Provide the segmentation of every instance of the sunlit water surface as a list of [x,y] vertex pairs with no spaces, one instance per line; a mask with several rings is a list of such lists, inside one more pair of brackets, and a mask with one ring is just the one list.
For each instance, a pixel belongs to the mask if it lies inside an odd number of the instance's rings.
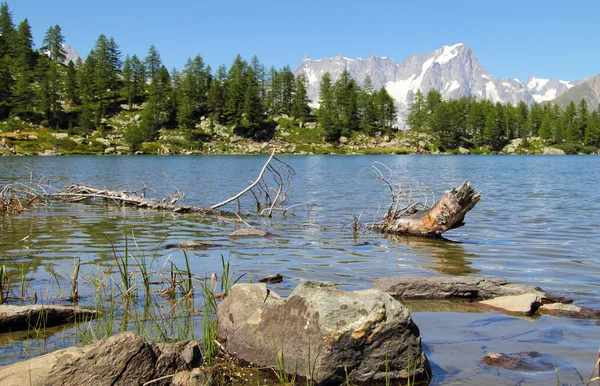
[[[155,265],[164,265],[171,260],[181,267],[184,253],[176,249],[164,250],[163,245],[189,239],[220,245],[212,249],[188,252],[192,272],[199,277],[221,271],[222,257],[229,259],[237,274],[245,273],[254,278],[273,273],[282,273],[285,279],[271,288],[285,296],[303,279],[331,281],[348,290],[369,288],[374,278],[413,275],[481,275],[506,279],[512,282],[537,285],[550,292],[575,299],[576,304],[597,309],[600,296],[600,193],[600,156],[288,156],[282,158],[296,170],[286,205],[302,204],[285,217],[278,213],[271,219],[249,215],[243,219],[254,227],[264,229],[277,236],[266,239],[230,239],[227,234],[241,226],[237,219],[150,212],[107,206],[53,203],[51,207],[14,216],[0,217],[0,258],[9,265],[28,266],[28,286],[41,294],[53,287],[51,271],[71,274],[75,258],[81,258],[84,271],[115,262],[113,250],[123,251],[126,235],[135,237],[136,252],[155,257]],[[597,357],[599,328],[594,321],[546,317],[533,321],[490,313],[416,312],[412,316],[420,328],[425,349],[434,369],[433,384],[525,384],[556,383],[556,374],[490,371],[480,361],[489,351],[504,352],[539,351],[555,355],[561,360],[557,370],[564,383],[577,384],[588,378]],[[183,204],[208,206],[236,194],[255,179],[266,158],[257,156],[142,157],[13,157],[0,159],[0,184],[27,180],[31,170],[38,179],[43,176],[100,186],[127,189],[126,183],[147,183],[148,196],[164,197],[177,189],[186,194]],[[446,233],[446,240],[393,237],[361,232],[354,236],[350,225],[356,216],[365,224],[381,216],[390,200],[388,188],[367,169],[374,162],[381,162],[416,186],[417,180],[428,185],[439,199],[444,191],[467,179],[484,194],[481,201],[466,217],[466,226]],[[3,364],[35,354],[16,350],[14,344],[2,348]],[[252,201],[242,201],[242,211],[252,215]],[[236,211],[236,205],[223,208]]]

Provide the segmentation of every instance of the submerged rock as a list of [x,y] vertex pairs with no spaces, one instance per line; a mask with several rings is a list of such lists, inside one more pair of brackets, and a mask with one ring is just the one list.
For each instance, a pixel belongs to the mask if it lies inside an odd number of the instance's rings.
[[554,303],[542,305],[539,309],[539,312],[542,314],[554,316],[559,317],[564,317],[582,319],[600,319],[600,311],[592,309],[571,304]]
[[72,322],[81,322],[90,320],[96,316],[96,311],[80,307],[56,305],[43,305],[38,304],[34,305],[23,306],[7,305],[0,305],[0,332],[25,330],[35,328],[49,327]]
[[499,353],[488,353],[483,359],[484,363],[490,366],[500,367],[508,370],[523,371],[554,371],[555,366],[550,355],[533,351],[534,352],[524,352],[507,354]]
[[218,333],[228,352],[233,353],[240,359],[263,366],[284,367],[286,372],[309,378],[319,384],[340,384],[347,380],[353,383],[366,384],[385,381],[386,375],[394,383],[414,376],[417,381],[429,379],[431,372],[429,364],[422,349],[418,328],[413,322],[407,309],[399,302],[387,294],[377,290],[368,290],[349,292],[340,290],[330,283],[308,281],[302,283],[285,299],[281,298],[263,284],[235,284],[226,298],[219,304],[217,312]]
[[[146,342],[141,338],[131,333],[123,333],[81,348],[72,347],[0,368],[0,385],[7,386],[28,385],[32,386],[53,385],[69,386],[90,385],[139,385],[163,376],[175,374],[179,371],[189,370],[201,364],[201,354],[197,343],[191,342],[154,344]],[[153,383],[153,385],[169,385],[171,380],[167,379],[162,382]]]
[[236,230],[229,234],[229,237],[263,237],[267,237],[274,236],[273,234],[266,231],[260,229],[250,228],[244,228]]
[[450,298],[487,299],[503,296],[521,295],[527,293],[533,293],[540,297],[542,303],[557,302],[570,302],[570,300],[548,294],[538,287],[510,283],[505,280],[499,279],[473,276],[459,277],[417,276],[411,277],[402,277],[375,279],[371,288],[379,289],[396,297],[411,299],[446,299]]

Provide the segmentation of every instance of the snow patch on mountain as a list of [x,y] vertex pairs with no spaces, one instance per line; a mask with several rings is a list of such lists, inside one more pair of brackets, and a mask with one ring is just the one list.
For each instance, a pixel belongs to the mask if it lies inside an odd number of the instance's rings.
[[456,48],[463,46],[463,43],[459,43],[452,46],[444,46],[441,50],[442,52],[440,56],[436,58],[435,62],[439,63],[440,64],[444,64],[450,61],[450,60],[458,55],[458,49]]
[[341,55],[314,60],[305,57],[296,70],[296,74],[304,73],[308,80],[308,94],[312,106],[318,106],[319,96],[319,85],[324,73],[329,72],[334,82],[338,79],[343,71],[347,70],[353,79],[362,86],[367,76],[371,77],[374,89],[385,87],[389,94],[395,99],[398,111],[399,127],[403,127],[408,115],[408,111],[415,93],[419,88],[425,95],[432,89],[438,90],[445,99],[455,99],[466,96],[474,96],[496,102],[516,104],[522,101],[530,105],[536,102],[549,101],[582,81],[572,82],[531,77],[525,84],[515,78],[507,79],[495,78],[481,66],[472,50],[464,44],[460,43],[441,48],[424,54],[415,54],[406,58],[398,65],[392,58],[370,56],[366,59],[357,58],[351,59]]

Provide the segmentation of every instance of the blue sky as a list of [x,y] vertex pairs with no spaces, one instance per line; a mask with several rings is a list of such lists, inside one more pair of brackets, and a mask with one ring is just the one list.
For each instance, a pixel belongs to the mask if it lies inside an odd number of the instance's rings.
[[600,1],[506,0],[500,2],[476,1],[353,1],[310,0],[306,1],[173,0],[169,2],[150,0],[7,0],[15,25],[27,16],[32,27],[36,46],[40,46],[45,32],[50,25],[59,24],[68,43],[85,57],[101,33],[114,38],[124,54],[135,54],[144,58],[150,45],[155,45],[167,67],[181,69],[188,58],[199,54],[214,68],[223,63],[229,66],[238,52],[249,61],[254,54],[267,66],[281,67],[288,64],[295,69],[306,53],[313,59],[340,54],[349,57],[388,56],[400,63],[405,57],[414,53],[425,53],[443,46],[461,42],[473,49],[483,67],[496,77],[526,79],[530,76],[574,80],[600,73],[600,54],[597,23],[600,7]]

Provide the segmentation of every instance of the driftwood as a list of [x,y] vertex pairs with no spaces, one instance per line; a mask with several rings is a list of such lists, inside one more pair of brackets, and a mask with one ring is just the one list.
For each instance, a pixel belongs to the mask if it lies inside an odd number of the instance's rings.
[[[294,173],[293,169],[286,163],[276,158],[273,152],[264,165],[255,181],[239,193],[217,204],[208,207],[177,205],[177,201],[184,198],[184,194],[175,188],[176,192],[167,199],[158,200],[145,197],[146,187],[137,190],[129,191],[101,188],[83,184],[71,184],[59,189],[53,188],[54,193],[49,194],[44,191],[44,197],[70,202],[89,202],[100,201],[111,202],[126,206],[131,206],[139,208],[174,212],[179,213],[192,213],[208,215],[233,215],[233,213],[219,210],[218,208],[237,200],[239,209],[239,199],[244,195],[250,192],[254,197],[259,213],[270,217],[275,209],[280,209],[275,205],[285,203],[287,195],[285,188]],[[271,176],[276,186],[271,188],[268,183],[266,176]],[[283,165],[283,169],[278,170],[272,161],[277,161],[279,166]],[[270,196],[274,191],[274,199]]]
[[176,205],[172,199],[171,202],[149,199],[137,194],[123,191],[106,189],[80,184],[72,184],[67,186],[60,191],[50,196],[53,198],[70,202],[77,202],[93,200],[106,200],[118,203],[127,206],[132,206],[144,209],[148,209],[168,211],[179,213],[195,213],[211,215],[219,215],[224,213],[219,210],[197,206],[184,206]]
[[412,203],[402,208],[395,208],[391,205],[386,215],[381,221],[371,225],[368,229],[388,234],[407,234],[432,237],[438,236],[449,230],[463,226],[466,213],[474,207],[481,198],[481,193],[476,191],[469,182],[465,181],[459,186],[447,191],[435,205],[428,207],[424,204]]

